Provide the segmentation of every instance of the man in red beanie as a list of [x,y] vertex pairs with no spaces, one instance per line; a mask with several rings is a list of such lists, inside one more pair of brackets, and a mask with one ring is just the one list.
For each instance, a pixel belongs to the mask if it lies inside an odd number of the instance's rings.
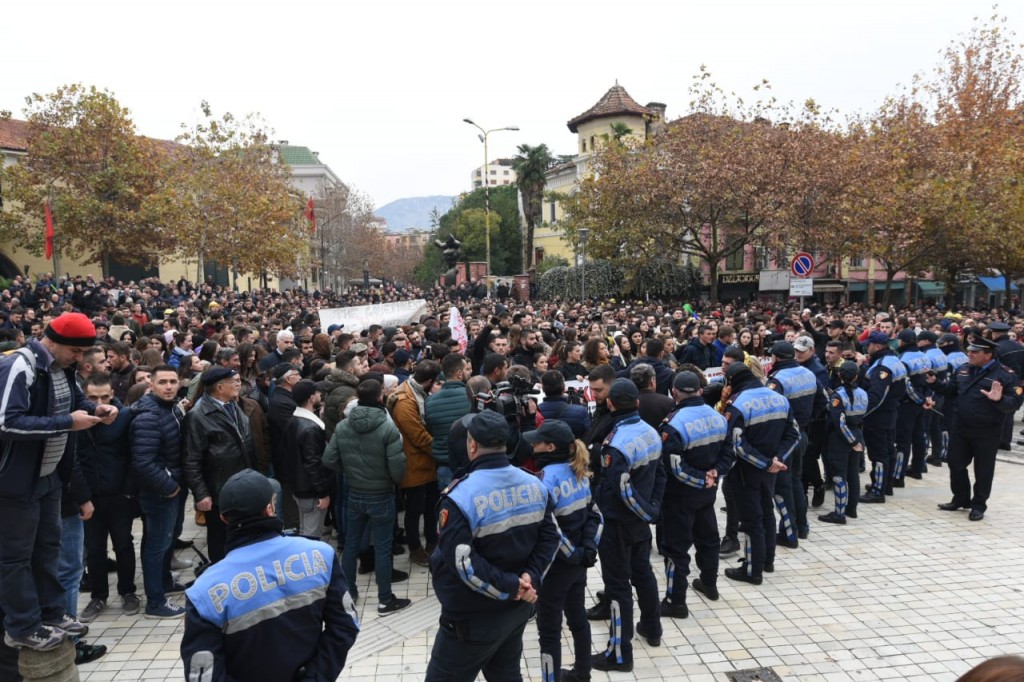
[[4,642],[10,647],[46,650],[58,647],[65,637],[81,637],[88,629],[66,613],[64,594],[57,575],[61,535],[60,509],[62,481],[69,481],[73,465],[75,439],[68,436],[71,432],[87,429],[98,423],[112,423],[119,412],[115,406],[97,406],[85,399],[74,378],[74,365],[95,342],[95,329],[88,317],[79,313],[64,313],[50,323],[41,340],[32,339],[27,346],[0,360],[0,537],[0,609],[3,613]]

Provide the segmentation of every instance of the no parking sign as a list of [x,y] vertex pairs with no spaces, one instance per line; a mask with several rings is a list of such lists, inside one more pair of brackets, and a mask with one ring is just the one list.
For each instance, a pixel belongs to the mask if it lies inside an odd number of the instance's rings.
[[791,274],[796,277],[804,278],[809,276],[813,270],[815,264],[813,256],[806,252],[798,252],[793,259],[791,265]]

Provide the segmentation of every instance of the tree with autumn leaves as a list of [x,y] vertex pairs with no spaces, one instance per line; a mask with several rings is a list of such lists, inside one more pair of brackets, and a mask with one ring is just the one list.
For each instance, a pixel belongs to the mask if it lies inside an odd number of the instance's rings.
[[113,259],[130,264],[151,264],[172,241],[166,221],[144,210],[145,201],[161,187],[164,150],[159,142],[138,136],[128,111],[107,91],[75,84],[64,86],[49,94],[34,94],[27,98],[26,114],[29,126],[28,152],[18,163],[3,169],[0,181],[11,210],[0,212],[0,229],[5,240],[37,253],[42,251],[44,236],[43,218],[45,204],[48,200],[58,225],[56,244],[60,252],[102,266],[105,275]]
[[630,277],[638,262],[666,253],[695,259],[706,267],[712,301],[717,299],[718,273],[727,258],[753,244],[777,255],[809,248],[836,260],[853,257],[878,259],[885,271],[887,304],[896,274],[918,275],[932,269],[952,287],[961,275],[1002,273],[1007,281],[1024,274],[1024,116],[1020,93],[1022,69],[1021,48],[1004,31],[1001,18],[992,17],[949,46],[933,75],[916,77],[912,87],[886,100],[874,113],[840,122],[833,112],[822,112],[812,100],[798,106],[778,104],[762,82],[750,103],[715,86],[705,69],[696,76],[691,111],[641,145],[609,140],[590,162],[591,173],[566,201],[566,231],[573,240],[579,228],[589,228],[589,254],[618,263]]
[[185,131],[175,144],[139,136],[128,112],[110,92],[77,84],[27,98],[28,151],[19,162],[3,170],[1,180],[8,209],[0,213],[0,237],[36,253],[42,252],[44,206],[48,200],[54,217],[57,247],[62,254],[102,266],[104,276],[109,275],[112,261],[132,265],[154,265],[161,259],[177,257],[197,264],[197,280],[201,280],[206,259],[237,270],[292,275],[311,265],[308,224],[302,216],[303,198],[290,189],[287,167],[279,163],[264,126],[252,116],[238,121],[229,114],[214,119],[209,106],[203,102],[203,120]]

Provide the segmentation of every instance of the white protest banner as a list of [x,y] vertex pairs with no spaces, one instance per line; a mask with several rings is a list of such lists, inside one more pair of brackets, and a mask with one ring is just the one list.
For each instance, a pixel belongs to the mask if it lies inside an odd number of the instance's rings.
[[345,332],[357,333],[373,324],[379,324],[384,327],[401,325],[416,321],[426,310],[426,301],[422,299],[417,300],[358,306],[320,309],[319,314],[322,329],[326,330],[330,326],[334,324],[343,325]]
[[452,338],[458,342],[459,348],[459,353],[464,354],[468,346],[468,335],[465,323],[457,307],[451,307],[448,325],[452,332]]

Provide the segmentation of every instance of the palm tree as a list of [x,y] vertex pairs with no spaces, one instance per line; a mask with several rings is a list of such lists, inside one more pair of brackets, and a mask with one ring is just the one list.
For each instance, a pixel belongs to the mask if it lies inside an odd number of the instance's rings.
[[533,244],[535,227],[543,221],[543,193],[546,181],[545,173],[552,164],[554,160],[546,144],[534,146],[523,144],[518,146],[519,154],[513,160],[513,167],[517,176],[517,183],[522,199],[526,228],[524,269],[529,270],[533,264],[534,250]]

